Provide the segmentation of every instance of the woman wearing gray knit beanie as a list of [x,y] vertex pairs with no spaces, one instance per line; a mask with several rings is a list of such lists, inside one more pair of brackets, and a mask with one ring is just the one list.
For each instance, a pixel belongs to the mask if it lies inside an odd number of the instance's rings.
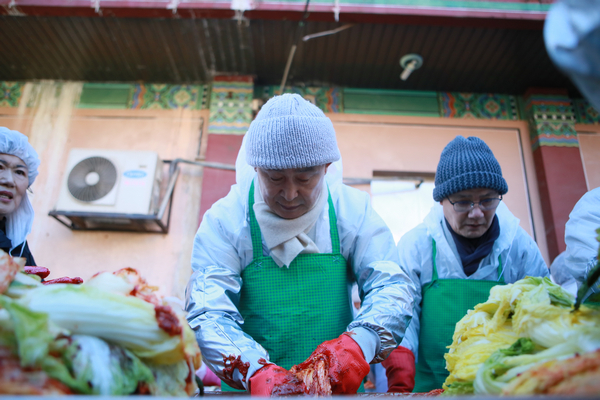
[[[399,265],[392,235],[383,221],[371,208],[368,194],[342,184],[342,165],[333,124],[320,109],[296,94],[285,94],[271,99],[262,108],[246,134],[236,162],[236,185],[205,214],[195,239],[192,261],[193,273],[187,288],[188,321],[194,329],[206,364],[224,381],[223,390],[243,389],[254,395],[269,396],[285,388],[287,394],[355,394],[369,370],[369,363],[382,361],[399,343],[395,340],[403,336],[411,317],[414,287]],[[317,369],[329,366],[320,373],[328,382],[305,383],[288,369],[307,360],[306,366]],[[362,301],[362,308],[355,319],[348,290],[355,281],[358,286]],[[314,360],[326,360],[325,364],[317,367]]]
[[[501,200],[508,190],[501,168],[492,151],[481,138],[456,136],[442,151],[437,169],[433,197],[439,204],[435,205],[421,224],[402,237],[397,246],[402,266],[408,271],[417,288],[413,319],[401,344],[385,363],[390,390],[414,386],[414,392],[424,392],[441,388],[448,374],[444,354],[451,343],[456,323],[475,305],[486,301],[493,286],[514,282],[527,276],[548,276],[548,269],[535,242],[519,225],[519,221],[508,209]],[[416,356],[416,371],[411,365],[412,355]]]

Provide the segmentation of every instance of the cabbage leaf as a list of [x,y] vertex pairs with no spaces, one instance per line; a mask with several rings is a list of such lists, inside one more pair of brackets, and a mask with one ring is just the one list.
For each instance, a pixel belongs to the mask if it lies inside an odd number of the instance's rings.
[[476,394],[500,395],[507,384],[521,374],[537,365],[553,360],[569,358],[581,353],[592,352],[600,348],[600,332],[595,328],[580,329],[575,335],[570,336],[568,340],[562,343],[546,349],[535,344],[531,339],[521,338],[508,349],[496,351],[483,365],[478,371],[474,384],[474,389]]
[[53,323],[75,334],[94,336],[126,348],[142,359],[158,364],[168,364],[180,361],[184,358],[184,346],[181,335],[170,336],[157,323],[154,305],[134,296],[126,296],[116,292],[105,290],[95,285],[83,285],[58,284],[43,286],[30,290],[17,300],[21,304],[36,312],[45,313]]
[[134,393],[140,383],[146,383],[150,385],[155,381],[151,369],[143,363],[131,352],[118,346],[109,344],[101,339],[92,336],[74,335],[72,339],[73,343],[70,347],[69,356],[74,376],[89,383],[92,394],[105,395],[126,395]]

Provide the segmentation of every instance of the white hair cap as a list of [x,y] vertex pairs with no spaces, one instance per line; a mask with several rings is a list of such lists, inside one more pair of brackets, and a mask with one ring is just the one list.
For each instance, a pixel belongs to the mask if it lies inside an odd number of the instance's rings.
[[40,161],[37,153],[28,141],[28,137],[17,131],[11,130],[5,127],[0,127],[0,153],[13,155],[21,159],[26,165],[28,170],[29,186],[33,183],[38,174],[38,168],[40,164]]
[[[38,169],[40,162],[38,155],[34,148],[30,145],[26,136],[17,131],[10,130],[5,127],[0,127],[0,153],[13,155],[21,159],[26,165],[28,170],[29,186],[33,183],[38,174]],[[7,216],[6,229],[6,235],[11,241],[11,251],[18,246],[26,241],[27,235],[31,232],[34,216],[34,211],[27,193],[26,193],[16,211]],[[22,254],[24,246],[20,249]]]

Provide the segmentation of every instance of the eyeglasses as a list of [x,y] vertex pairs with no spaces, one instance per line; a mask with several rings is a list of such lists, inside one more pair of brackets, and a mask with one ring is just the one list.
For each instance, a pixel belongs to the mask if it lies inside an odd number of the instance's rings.
[[468,200],[453,202],[448,198],[448,201],[452,204],[455,211],[460,213],[469,211],[473,209],[476,204],[477,204],[481,211],[487,211],[495,209],[498,207],[499,203],[502,199],[501,195],[500,198],[487,198],[480,201],[476,203]]

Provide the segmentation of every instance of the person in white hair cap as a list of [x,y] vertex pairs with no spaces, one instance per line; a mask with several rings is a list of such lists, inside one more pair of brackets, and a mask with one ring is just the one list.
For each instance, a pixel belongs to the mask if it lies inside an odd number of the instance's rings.
[[19,132],[0,126],[0,248],[13,256],[26,257],[26,266],[37,266],[26,241],[27,235],[31,232],[34,216],[34,211],[27,194],[27,190],[33,183],[38,174],[38,169],[40,162],[37,153],[28,141],[27,137]]
[[[332,123],[319,108],[295,94],[286,94],[272,98],[264,105],[246,133],[236,163],[236,182],[226,197],[216,202],[204,216],[195,238],[192,259],[193,272],[186,290],[186,306],[188,321],[195,332],[205,362],[223,381],[222,390],[241,389],[259,396],[308,393],[312,389],[293,377],[288,370],[310,357],[326,361],[328,378],[332,394],[356,393],[369,370],[369,363],[381,362],[401,341],[412,316],[414,287],[407,275],[400,269],[393,236],[383,221],[371,208],[368,194],[342,184],[341,158]],[[355,281],[358,285],[361,307],[355,318],[352,311],[351,286]]]

